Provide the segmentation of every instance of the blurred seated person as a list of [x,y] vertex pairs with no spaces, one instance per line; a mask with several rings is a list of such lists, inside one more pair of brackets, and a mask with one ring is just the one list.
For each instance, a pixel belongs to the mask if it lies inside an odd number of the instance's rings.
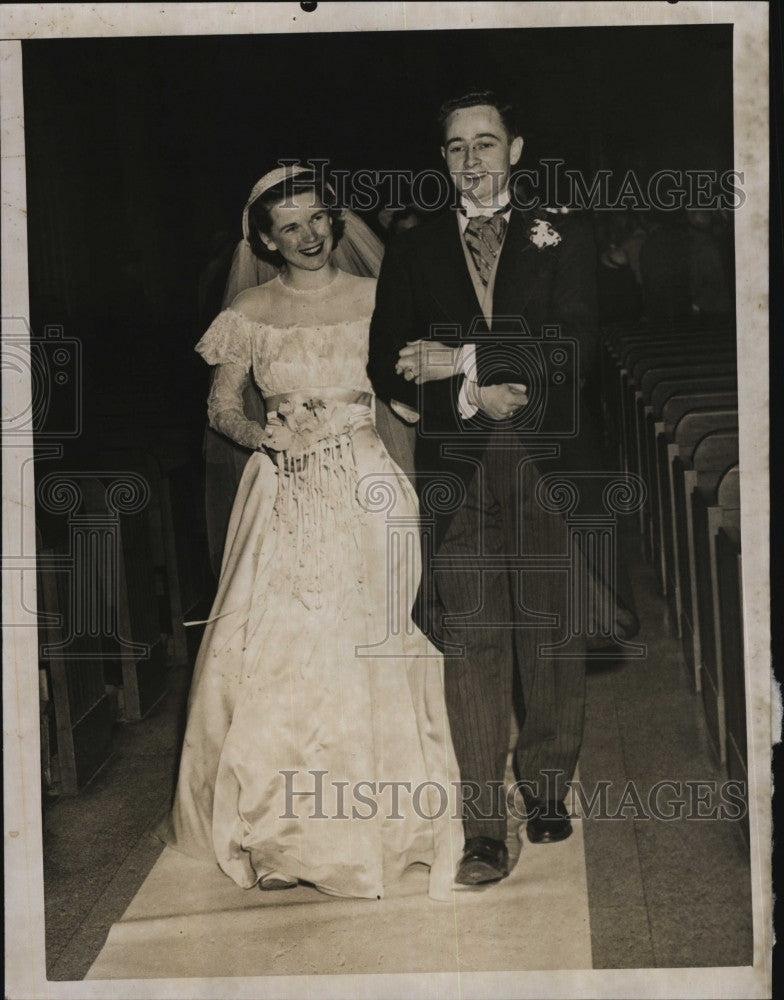
[[645,240],[640,251],[640,269],[642,285],[644,318],[653,323],[665,323],[681,318],[692,316],[689,260],[690,250],[689,232],[683,213],[661,212],[652,215]]
[[730,287],[724,262],[720,239],[721,219],[716,212],[697,210],[687,210],[686,215],[689,228],[689,281],[692,312],[697,315],[706,316],[726,315],[729,311],[731,302]]
[[613,214],[614,218],[597,219],[597,248],[599,252],[599,263],[597,277],[600,322],[604,324],[638,320],[642,311],[642,298],[640,282],[632,265],[632,258],[639,268],[639,252],[641,241],[632,239],[634,232],[630,218],[625,213]]
[[426,221],[428,217],[427,212],[414,204],[408,204],[398,209],[384,209],[379,212],[378,222],[387,233],[389,239],[407,230],[415,227]]
[[630,212],[627,216],[627,221],[618,245],[625,253],[637,285],[641,290],[642,284],[640,265],[640,254],[647,234],[644,219],[640,214]]

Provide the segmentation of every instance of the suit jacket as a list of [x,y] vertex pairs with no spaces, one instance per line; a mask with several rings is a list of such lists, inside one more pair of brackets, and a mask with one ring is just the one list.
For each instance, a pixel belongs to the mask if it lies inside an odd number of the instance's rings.
[[376,306],[371,325],[368,373],[377,394],[386,401],[395,399],[417,409],[421,416],[417,428],[416,454],[420,494],[434,478],[455,475],[465,482],[476,467],[449,454],[460,441],[480,448],[498,428],[481,415],[469,421],[461,419],[457,404],[462,375],[418,386],[394,373],[399,350],[408,341],[431,339],[452,345],[476,343],[478,380],[481,385],[515,382],[528,384],[530,402],[507,427],[528,446],[555,444],[560,456],[546,470],[580,467],[585,461],[578,437],[587,424],[580,383],[591,376],[597,340],[596,257],[591,230],[584,218],[558,215],[552,222],[562,241],[539,249],[530,239],[532,225],[547,214],[513,210],[496,270],[491,322],[485,320],[468,269],[457,220],[451,212],[396,237],[387,249],[378,282]]

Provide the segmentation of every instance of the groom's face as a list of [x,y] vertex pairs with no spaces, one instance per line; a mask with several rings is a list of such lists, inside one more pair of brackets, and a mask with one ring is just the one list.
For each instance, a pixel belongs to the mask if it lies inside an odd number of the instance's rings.
[[491,106],[481,105],[455,110],[445,122],[444,144],[441,151],[448,169],[459,192],[470,200],[489,206],[507,189],[511,168],[519,160],[523,146],[523,138],[510,136],[497,109]]

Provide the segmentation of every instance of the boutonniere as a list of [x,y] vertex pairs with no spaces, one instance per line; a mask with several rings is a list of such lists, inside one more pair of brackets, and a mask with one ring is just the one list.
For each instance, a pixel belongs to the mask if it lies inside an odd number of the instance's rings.
[[529,231],[529,240],[540,250],[550,246],[555,246],[562,242],[561,236],[550,224],[547,220],[541,219],[535,219]]

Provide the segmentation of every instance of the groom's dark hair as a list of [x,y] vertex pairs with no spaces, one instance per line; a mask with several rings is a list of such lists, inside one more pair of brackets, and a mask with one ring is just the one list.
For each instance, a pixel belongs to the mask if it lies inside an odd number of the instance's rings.
[[473,89],[462,95],[445,101],[441,106],[438,113],[438,121],[441,138],[443,142],[446,122],[450,115],[456,110],[479,106],[491,106],[497,110],[506,129],[510,140],[520,135],[515,113],[511,104],[503,101],[491,90]]

